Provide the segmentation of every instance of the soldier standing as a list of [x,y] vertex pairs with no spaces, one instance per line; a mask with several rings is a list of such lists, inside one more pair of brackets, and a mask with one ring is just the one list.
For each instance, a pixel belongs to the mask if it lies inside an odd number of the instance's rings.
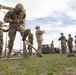
[[[29,43],[33,45],[33,33],[30,31],[28,35],[28,39]],[[29,55],[32,55],[32,48],[29,44],[28,47]]]
[[[42,37],[43,33],[45,33],[44,29],[43,31],[40,30],[40,26],[36,26],[36,37],[38,45],[38,48],[37,49],[39,53],[42,53],[42,48],[43,36]],[[38,53],[37,56],[39,56]]]
[[24,25],[26,14],[24,10],[24,8],[22,4],[20,3],[18,3],[15,7],[14,9],[8,11],[5,16],[4,18],[4,22],[9,23],[9,33],[8,34],[9,38],[8,49],[9,49],[8,56],[6,57],[10,57],[11,51],[13,47],[14,41],[16,35],[16,31],[19,31],[22,37],[25,30],[25,25]]
[[61,40],[61,42],[62,54],[65,54],[66,52],[66,41],[65,37],[63,33],[59,33],[61,34],[61,38],[60,36],[59,41]]
[[75,46],[75,51],[76,49],[76,34],[75,37],[75,42],[74,40]]
[[73,40],[73,37],[72,39],[71,34],[68,34],[69,37],[67,41],[68,46],[70,55],[72,52],[73,54],[73,42],[72,44]]
[[1,58],[3,46],[3,31],[6,32],[8,31],[8,29],[6,30],[2,29],[1,27],[3,27],[3,22],[0,21],[0,59]]
[[52,41],[50,45],[50,47],[54,54],[54,41]]

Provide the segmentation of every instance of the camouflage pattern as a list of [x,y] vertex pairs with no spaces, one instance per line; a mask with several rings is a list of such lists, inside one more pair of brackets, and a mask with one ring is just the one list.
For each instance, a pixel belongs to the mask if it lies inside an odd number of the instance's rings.
[[50,47],[54,54],[54,42],[52,41],[50,45]]
[[26,29],[23,34],[22,40],[25,41],[26,39],[26,38],[31,30],[30,29]]
[[75,37],[75,41],[74,39],[75,47],[75,51],[76,49],[76,34]]
[[61,36],[59,39],[60,42],[61,40],[61,42],[62,54],[65,54],[66,52],[66,47],[67,49],[66,44],[66,40],[64,35],[62,33]]
[[67,41],[68,46],[69,50],[69,53],[72,53],[73,51],[73,45],[72,41],[73,43],[73,39],[70,34],[69,36],[68,34],[69,37]]
[[[9,37],[9,41],[8,45],[9,51],[8,55],[10,55],[11,51],[13,47],[14,41],[16,35],[16,31],[19,31],[22,37],[25,30],[24,21],[25,21],[26,13],[25,12],[22,4],[18,3],[15,7],[15,9],[9,10],[4,17],[4,22],[9,23],[9,31],[8,35]],[[19,7],[19,8],[18,9],[18,7]]]
[[0,22],[0,58],[1,58],[3,46],[3,32],[7,32],[9,30],[5,30],[1,28],[1,27],[5,26],[2,24],[4,24],[1,20]]
[[43,33],[45,33],[45,31],[40,30],[40,27],[37,28],[36,26],[36,37],[38,45],[38,48],[37,49],[39,53],[42,53],[42,47],[43,37]]
[[0,58],[1,58],[3,46],[3,31],[4,30],[0,29]]
[[[28,35],[28,40],[33,46],[33,33],[30,32]],[[29,44],[28,47],[29,55],[32,55],[32,48]]]

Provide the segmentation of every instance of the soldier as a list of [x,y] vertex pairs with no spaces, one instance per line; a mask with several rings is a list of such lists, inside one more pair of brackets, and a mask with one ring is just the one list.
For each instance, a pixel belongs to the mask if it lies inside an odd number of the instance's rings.
[[73,37],[72,39],[71,34],[68,34],[69,37],[67,41],[68,46],[70,55],[72,52],[73,54],[73,42],[72,44],[73,40]]
[[52,41],[50,45],[50,47],[54,54],[54,41]]
[[25,13],[23,5],[20,3],[18,3],[15,7],[14,9],[8,11],[5,16],[4,18],[4,22],[9,23],[9,33],[8,34],[9,38],[8,49],[9,49],[8,56],[6,57],[10,57],[11,51],[13,47],[14,41],[16,35],[16,31],[19,31],[22,37],[25,30],[24,21],[25,21],[26,13]]
[[3,31],[6,32],[8,31],[8,29],[6,30],[2,29],[1,27],[3,27],[3,23],[4,22],[0,21],[0,59],[1,58],[3,46]]
[[[33,33],[30,31],[28,35],[28,39],[29,43],[31,43],[33,46]],[[29,44],[28,47],[29,55],[32,55],[32,48]]]
[[75,42],[74,40],[75,46],[75,51],[76,49],[76,34],[75,37]]
[[61,34],[61,38],[60,36],[59,41],[61,40],[61,44],[62,52],[64,55],[66,52],[66,41],[67,41],[63,33],[59,33]]
[[[43,38],[42,34],[46,32],[44,30],[42,31],[40,30],[40,26],[36,26],[35,30],[36,28],[36,37],[38,45],[38,48],[37,49],[39,53],[42,53],[42,46]],[[37,56],[39,56],[38,53]]]

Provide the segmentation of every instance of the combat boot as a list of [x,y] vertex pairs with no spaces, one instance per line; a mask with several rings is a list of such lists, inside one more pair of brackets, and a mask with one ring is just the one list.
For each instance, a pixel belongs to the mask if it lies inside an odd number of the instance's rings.
[[7,57],[8,58],[10,58],[11,52],[11,50],[9,50]]

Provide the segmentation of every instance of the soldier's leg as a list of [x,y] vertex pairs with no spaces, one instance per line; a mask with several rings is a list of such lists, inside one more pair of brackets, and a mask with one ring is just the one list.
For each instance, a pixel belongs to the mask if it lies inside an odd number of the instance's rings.
[[64,48],[62,44],[62,54],[64,54]]
[[32,47],[29,45],[28,44],[29,55],[32,55]]
[[63,49],[63,54],[66,54],[66,48]]
[[0,57],[1,59],[2,52],[2,48],[0,48]]
[[17,29],[20,33],[22,37],[23,37],[23,36],[25,29],[24,25],[19,25]]
[[28,45],[28,46],[29,56],[30,54],[30,45]]
[[72,51],[72,47],[70,45],[69,48],[70,53],[74,53]]
[[66,54],[66,46],[64,44],[62,47],[62,54]]
[[3,46],[3,41],[0,45],[0,58],[1,58]]
[[25,30],[25,29],[24,25],[19,25],[19,27],[17,29],[20,33],[22,37],[23,43],[23,55],[24,59],[26,57],[28,57],[28,52],[27,54],[26,46],[25,42],[24,42],[28,34],[27,35],[28,30]]
[[65,48],[62,48],[62,54],[65,54]]
[[63,54],[66,54],[66,47],[64,47],[63,50]]
[[9,34],[7,35],[9,35],[9,39],[8,48],[9,49],[8,56],[9,57],[11,53],[11,51],[13,47],[15,37],[16,33],[16,28],[12,28],[9,30]]
[[25,31],[25,27],[22,25],[20,25],[17,29],[20,33],[22,37],[23,42],[24,41],[28,35],[28,34],[30,31],[30,29],[26,29]]
[[[39,53],[42,53],[42,41],[38,41],[38,49],[37,49]],[[37,55],[38,55],[38,54],[37,53]]]
[[30,45],[30,53],[32,56],[32,47]]
[[[32,55],[32,48],[29,44],[28,46],[29,54]],[[28,41],[32,44],[34,43],[32,41]]]

